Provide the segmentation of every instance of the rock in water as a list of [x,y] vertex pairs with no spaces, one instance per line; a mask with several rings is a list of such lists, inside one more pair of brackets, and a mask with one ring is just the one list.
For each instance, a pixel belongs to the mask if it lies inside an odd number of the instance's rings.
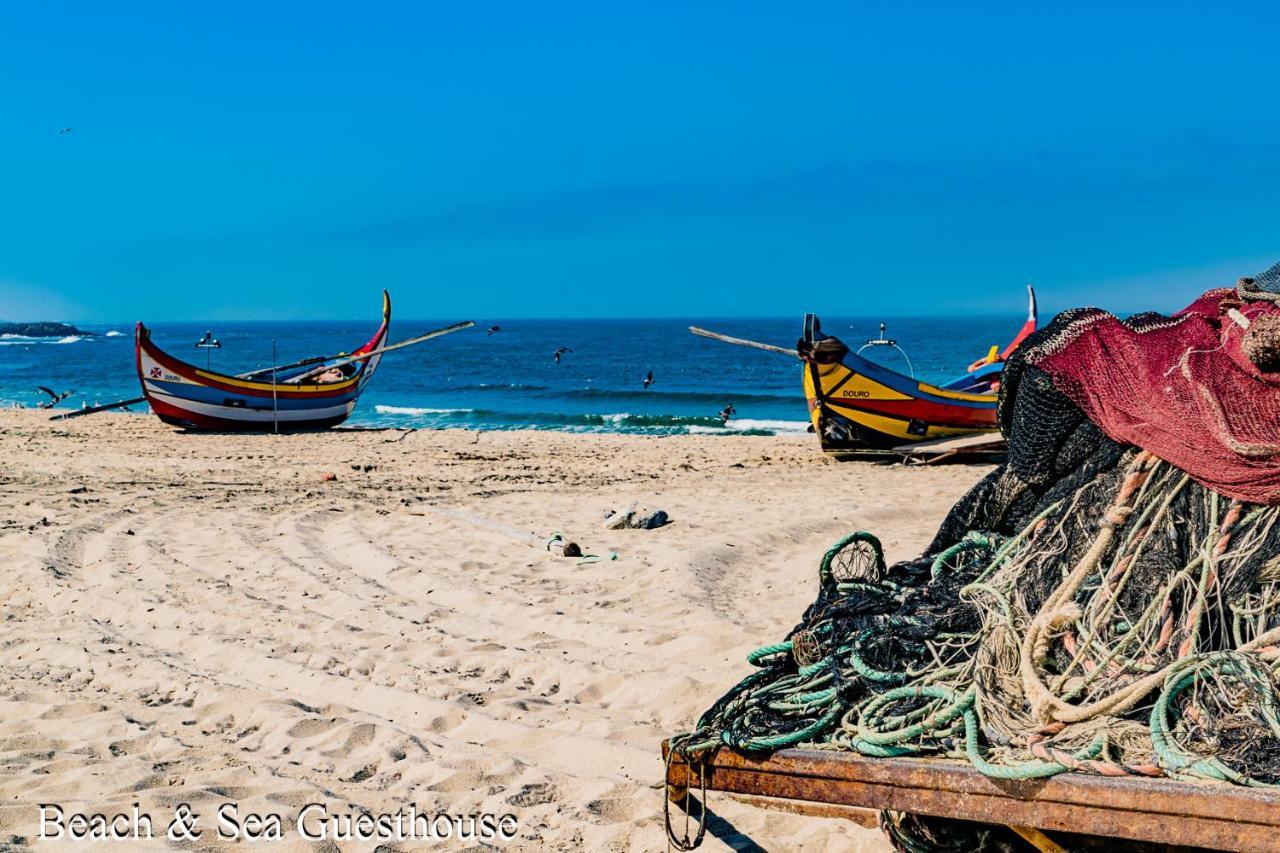
[[0,322],[0,335],[14,335],[33,338],[46,337],[95,336],[97,333],[81,330],[72,325],[56,322]]

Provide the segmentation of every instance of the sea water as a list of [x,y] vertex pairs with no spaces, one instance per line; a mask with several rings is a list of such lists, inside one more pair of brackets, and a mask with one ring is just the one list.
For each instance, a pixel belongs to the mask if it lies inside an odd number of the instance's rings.
[[[801,317],[768,319],[484,320],[470,329],[387,354],[362,397],[348,425],[421,428],[522,429],[659,434],[771,434],[804,432],[808,426],[800,363],[796,359],[697,337],[688,332],[689,325],[791,348],[802,331]],[[76,393],[58,407],[72,409],[139,395],[132,324],[78,324],[98,335],[51,338],[0,337],[0,404],[33,406],[45,397],[35,386]],[[273,339],[279,364],[351,350],[365,343],[377,326],[371,322],[264,322],[155,323],[152,339],[176,357],[231,375],[271,365]],[[873,347],[862,353],[897,370],[934,383],[954,379],[993,345],[1004,346],[1020,327],[1022,316],[954,318],[823,318],[823,331],[838,336],[854,350],[878,334],[881,320],[907,356],[888,346]],[[388,341],[401,340],[456,321],[394,319]],[[209,351],[194,347],[207,329],[223,346]],[[737,413],[723,425],[717,413],[731,403]],[[569,348],[557,364],[552,354],[559,348]],[[642,382],[650,371],[655,379],[647,390]]]

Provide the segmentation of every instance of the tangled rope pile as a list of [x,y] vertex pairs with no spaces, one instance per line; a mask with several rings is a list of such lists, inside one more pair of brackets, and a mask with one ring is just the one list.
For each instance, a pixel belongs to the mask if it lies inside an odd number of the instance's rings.
[[[702,715],[694,731],[672,739],[673,751],[694,764],[724,745],[750,754],[800,745],[877,757],[938,756],[962,758],[988,777],[1022,780],[1068,772],[1204,780],[1252,786],[1280,785],[1280,506],[1228,497],[1150,452],[1112,439],[1061,390],[1036,359],[1073,318],[1067,316],[1034,336],[1006,367],[1000,412],[1010,460],[977,485],[950,513],[924,557],[887,566],[876,537],[861,531],[838,542],[820,561],[817,598],[784,641],[758,649],[747,658],[757,668]],[[899,849],[939,849],[920,827],[899,819],[886,821],[886,831]]]
[[[724,744],[744,752],[770,751],[803,743],[875,756],[962,755],[980,772],[1000,779],[1029,779],[1073,770],[1103,774],[1190,777],[1262,786],[1280,781],[1280,735],[1275,678],[1280,659],[1279,507],[1253,507],[1218,496],[1145,452],[1128,451],[1119,468],[1048,506],[1013,536],[972,532],[932,558],[885,567],[877,540],[860,532],[838,543],[821,561],[819,598],[786,641],[754,651],[747,660],[758,668],[704,714],[696,731],[678,739],[678,750],[689,758]],[[1112,495],[1100,520],[1090,512],[1100,492]]]

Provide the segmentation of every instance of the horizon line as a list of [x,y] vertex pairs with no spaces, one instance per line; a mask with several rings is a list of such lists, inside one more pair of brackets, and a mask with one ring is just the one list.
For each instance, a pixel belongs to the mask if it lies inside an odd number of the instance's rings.
[[[476,315],[460,320],[444,315],[432,317],[393,317],[391,323],[426,322],[460,322],[468,319],[478,323],[473,317],[485,316],[485,321],[510,322],[620,322],[730,320],[778,320],[796,318],[801,322],[804,316],[804,312],[798,314],[706,314],[627,316],[524,316]],[[890,319],[957,319],[1025,317],[1025,310],[1004,312],[994,311],[920,313],[868,313],[814,312],[820,317]],[[293,318],[286,319],[224,317],[205,319],[168,318],[144,321],[148,325],[186,323],[318,323],[377,322],[368,317]],[[11,320],[0,317],[0,323],[26,324],[43,323],[62,323],[68,325],[113,325],[134,326],[140,321],[75,319],[41,320]],[[1121,315],[1128,312],[1112,311]]]

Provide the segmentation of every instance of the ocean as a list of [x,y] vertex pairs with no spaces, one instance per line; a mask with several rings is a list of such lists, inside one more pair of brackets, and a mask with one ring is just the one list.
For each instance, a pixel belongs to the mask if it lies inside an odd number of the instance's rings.
[[[799,362],[773,353],[743,348],[694,336],[686,329],[692,325],[790,348],[801,334],[801,317],[761,319],[477,320],[477,327],[386,355],[347,425],[357,426],[488,429],[551,429],[576,432],[751,434],[803,433],[808,425]],[[100,336],[51,338],[0,337],[0,405],[34,405],[44,397],[36,385],[75,393],[58,408],[77,408],[140,395],[134,365],[133,324],[76,324]],[[375,322],[265,322],[155,323],[154,340],[177,357],[230,374],[270,366],[274,338],[280,364],[311,356],[355,349],[375,331]],[[1024,316],[956,318],[823,318],[823,329],[854,348],[878,334],[881,320],[907,355],[917,376],[933,383],[952,379],[995,344],[1003,347],[1019,328]],[[394,342],[455,321],[393,319],[389,340]],[[863,354],[905,373],[910,369],[900,353],[888,347],[873,347]],[[193,347],[207,329],[224,344],[211,352]],[[730,402],[737,414],[723,425],[717,414]],[[557,365],[552,354],[561,347],[570,348]],[[642,381],[650,370],[655,380],[647,391]],[[502,330],[489,336],[485,330],[494,324]]]

